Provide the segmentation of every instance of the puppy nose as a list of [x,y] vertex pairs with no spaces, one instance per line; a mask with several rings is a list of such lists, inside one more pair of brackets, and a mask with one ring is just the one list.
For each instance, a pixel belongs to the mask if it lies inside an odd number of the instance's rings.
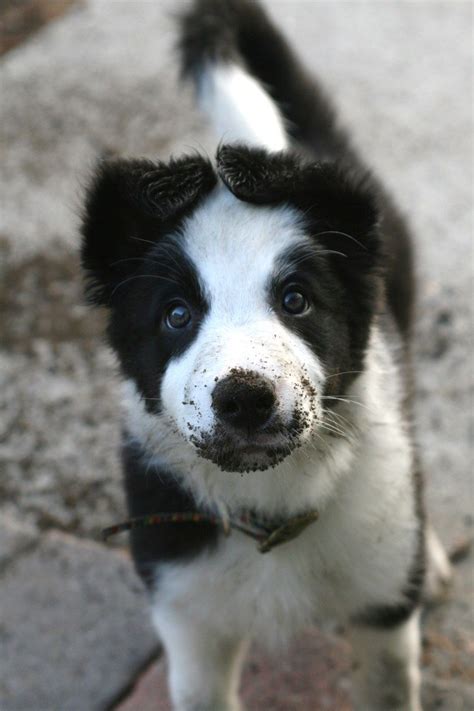
[[235,370],[216,384],[212,394],[212,404],[215,412],[220,421],[232,426],[237,429],[249,431],[261,428],[266,424],[273,414],[276,401],[274,388],[271,382],[253,371]]

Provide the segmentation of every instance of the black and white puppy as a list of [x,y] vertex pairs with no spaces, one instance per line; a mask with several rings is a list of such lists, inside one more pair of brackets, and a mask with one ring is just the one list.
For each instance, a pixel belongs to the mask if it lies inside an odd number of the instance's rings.
[[102,163],[89,189],[83,226],[82,264],[90,278],[90,299],[110,310],[108,336],[124,374],[126,419],[122,451],[130,515],[195,511],[237,521],[251,515],[257,528],[271,530],[315,510],[320,519],[263,556],[246,533],[234,530],[230,536],[211,523],[168,523],[132,531],[132,549],[137,569],[149,588],[155,625],[169,657],[171,694],[177,710],[238,710],[239,671],[245,647],[252,638],[275,644],[320,618],[334,617],[350,626],[355,657],[354,704],[362,711],[419,711],[419,609],[427,559],[433,560],[433,577],[447,579],[450,569],[438,541],[424,523],[420,477],[410,428],[407,362],[413,290],[411,249],[406,227],[381,187],[366,172],[337,125],[330,105],[257,3],[249,0],[197,0],[182,20],[181,45],[184,73],[195,81],[200,102],[215,123],[219,142],[215,164],[195,153],[172,161],[118,160]]

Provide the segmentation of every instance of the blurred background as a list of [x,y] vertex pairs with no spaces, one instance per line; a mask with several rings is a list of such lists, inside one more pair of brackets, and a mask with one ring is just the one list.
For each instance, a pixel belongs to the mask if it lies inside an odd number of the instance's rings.
[[[178,85],[174,15],[184,3],[171,0],[0,0],[0,711],[87,711],[168,709],[158,646],[149,626],[141,587],[131,568],[123,538],[106,547],[100,542],[99,529],[125,517],[117,452],[120,427],[118,382],[113,361],[102,339],[104,316],[85,307],[78,261],[78,227],[84,186],[96,158],[105,152],[163,158],[188,148],[213,147],[203,121],[194,108],[189,88]],[[424,641],[425,709],[466,710],[474,708],[473,566],[469,543],[473,535],[473,273],[472,226],[473,169],[472,4],[468,2],[266,0],[266,6],[304,60],[325,84],[364,158],[388,186],[411,223],[418,251],[419,297],[415,347],[418,440],[426,477],[428,510],[445,544],[457,560],[455,582],[447,602],[426,615]],[[246,666],[243,688],[249,710],[349,710],[348,649],[338,629],[330,626],[321,631],[311,630],[276,664],[255,651]]]

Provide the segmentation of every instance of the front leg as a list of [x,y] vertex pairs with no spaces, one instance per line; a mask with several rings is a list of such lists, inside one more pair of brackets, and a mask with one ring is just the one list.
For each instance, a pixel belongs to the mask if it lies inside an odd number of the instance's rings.
[[420,674],[419,667],[420,645],[419,611],[415,611],[407,620],[395,626],[385,628],[364,626],[354,626],[352,630],[352,638],[354,657],[354,706],[357,711],[421,711],[420,694]]
[[217,632],[217,625],[213,626],[190,620],[183,609],[179,611],[170,606],[153,608],[153,621],[167,654],[169,671],[168,675],[169,689],[175,711],[242,711],[238,695],[241,668],[246,646],[245,642],[227,637],[224,630]]

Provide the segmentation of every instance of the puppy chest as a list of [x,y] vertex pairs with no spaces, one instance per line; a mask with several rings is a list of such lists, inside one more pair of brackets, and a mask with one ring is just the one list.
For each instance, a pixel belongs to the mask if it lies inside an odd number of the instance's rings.
[[337,566],[328,569],[311,549],[310,540],[299,540],[286,543],[266,554],[259,553],[254,543],[243,538],[238,534],[232,534],[232,538],[225,542],[213,553],[182,565],[168,565],[160,571],[155,600],[165,606],[171,604],[193,619],[200,619],[204,624],[232,626],[238,632],[244,626],[252,635],[256,634],[265,641],[272,643],[277,639],[283,641],[299,627],[305,626],[318,618],[335,612],[333,603],[343,582],[337,571]]

